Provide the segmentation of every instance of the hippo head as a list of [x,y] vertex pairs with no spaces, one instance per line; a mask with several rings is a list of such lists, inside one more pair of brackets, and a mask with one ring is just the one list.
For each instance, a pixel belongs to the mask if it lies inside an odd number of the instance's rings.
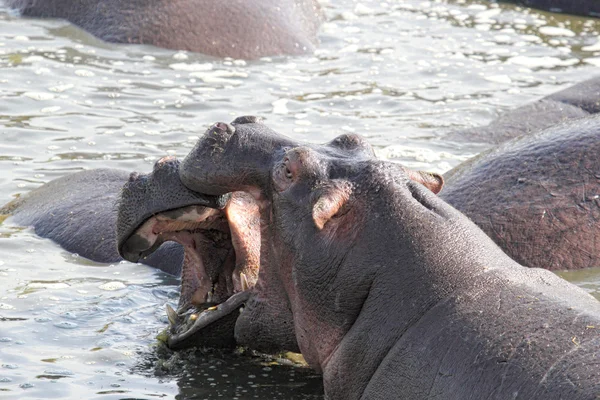
[[238,309],[249,296],[245,290],[256,282],[258,271],[258,255],[257,242],[243,236],[258,214],[254,202],[248,202],[243,194],[218,196],[204,195],[187,189],[179,179],[179,161],[172,157],[165,157],[156,162],[152,174],[132,174],[123,189],[119,203],[117,226],[118,251],[126,259],[135,263],[147,256],[167,241],[176,242],[184,247],[184,260],[181,272],[181,293],[177,312],[167,305],[167,313],[171,324],[167,342],[171,348],[182,348],[194,345],[225,346],[236,345],[232,335]]
[[[180,177],[183,184],[194,191],[217,196],[242,191],[251,194],[260,210],[260,230],[255,233],[261,237],[259,278],[245,307],[236,323],[235,336],[239,343],[265,351],[293,349],[294,337],[309,365],[319,370],[355,320],[369,291],[369,283],[377,273],[377,265],[384,252],[387,216],[383,211],[392,204],[393,187],[403,185],[409,195],[416,197],[425,192],[432,196],[442,188],[443,180],[439,175],[411,171],[397,164],[377,160],[371,147],[358,135],[343,135],[324,145],[299,144],[271,130],[254,117],[240,117],[230,124],[216,123],[197,144],[181,164]],[[311,335],[318,331],[318,339]]]

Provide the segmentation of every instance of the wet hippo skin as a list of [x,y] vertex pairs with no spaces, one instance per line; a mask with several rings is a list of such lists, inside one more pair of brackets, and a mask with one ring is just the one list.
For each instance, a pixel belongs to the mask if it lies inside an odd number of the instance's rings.
[[252,59],[264,56],[304,54],[313,51],[318,41],[316,36],[322,17],[317,0],[101,0],[6,0],[7,5],[20,10],[24,16],[63,18],[107,42],[146,44],[172,49],[193,51],[213,56]]
[[[67,250],[94,261],[104,263],[115,263],[124,259],[117,252],[116,235],[117,207],[115,201],[121,197],[121,190],[130,177],[130,172],[113,169],[96,169],[68,175],[54,180],[31,192],[18,198],[0,209],[0,214],[11,215],[6,223],[32,227],[36,233],[42,237],[51,239]],[[158,251],[139,261],[174,275],[180,275],[183,258],[183,251],[179,243],[167,242]],[[202,202],[205,198],[196,195],[179,199],[182,205]],[[212,199],[204,204],[212,203]]]
[[440,196],[470,218],[481,228],[512,258],[524,265],[555,270],[600,267],[600,115],[560,123],[546,130],[509,141],[462,164],[445,174],[446,185]]
[[525,6],[553,12],[559,12],[576,15],[600,17],[600,3],[595,0],[504,0],[505,2],[514,3]]
[[279,135],[255,119],[242,117],[231,124],[216,124],[199,142],[183,162],[180,171],[181,182],[194,191],[216,195],[242,190],[253,195],[261,211],[261,242],[259,279],[235,326],[236,339],[253,348],[277,348],[291,331],[309,365],[322,372],[327,399],[570,399],[594,399],[600,389],[600,369],[596,360],[600,347],[600,303],[584,291],[543,269],[525,268],[504,254],[496,244],[466,217],[433,193],[439,191],[442,181],[415,176],[400,165],[375,159],[364,141],[355,135],[345,135],[324,146],[305,145]]
[[534,102],[503,113],[487,126],[472,128],[450,133],[447,137],[452,140],[498,144],[527,133],[532,133],[552,126],[567,120],[588,116],[600,112],[600,76],[587,80],[552,94]]

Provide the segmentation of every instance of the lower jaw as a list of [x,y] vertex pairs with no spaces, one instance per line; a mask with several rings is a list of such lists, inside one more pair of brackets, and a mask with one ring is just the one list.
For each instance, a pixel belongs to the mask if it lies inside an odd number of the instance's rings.
[[236,321],[243,306],[250,296],[250,291],[248,290],[233,295],[226,301],[216,306],[207,309],[196,315],[192,324],[189,313],[185,320],[182,324],[190,324],[189,328],[185,328],[180,325],[171,328],[171,332],[168,333],[166,343],[169,348],[176,350],[192,347],[207,347],[234,348],[237,344],[234,337],[234,330]]

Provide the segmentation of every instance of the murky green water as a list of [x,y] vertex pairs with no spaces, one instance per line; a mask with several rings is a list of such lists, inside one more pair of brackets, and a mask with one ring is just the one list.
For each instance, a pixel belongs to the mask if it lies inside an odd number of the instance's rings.
[[[270,126],[295,138],[323,142],[349,130],[367,136],[382,156],[399,160],[412,167],[444,171],[483,149],[483,145],[450,143],[443,138],[449,131],[483,124],[505,109],[512,108],[595,75],[600,65],[599,20],[553,15],[506,5],[495,5],[482,1],[363,1],[337,0],[325,4],[328,21],[322,28],[320,49],[313,55],[296,58],[276,58],[250,62],[223,60],[141,46],[119,46],[102,43],[62,21],[19,20],[0,9],[0,204],[60,175],[87,168],[108,167],[148,171],[156,158],[169,154],[184,156],[209,124],[244,114],[263,115]],[[148,267],[126,263],[108,266],[92,264],[25,230],[0,225],[0,398],[180,398],[273,399],[320,398],[320,378],[307,370],[274,365],[260,359],[220,354],[185,356],[193,358],[176,362],[175,374],[155,376],[155,335],[165,326],[164,303],[176,303],[177,281]],[[563,274],[595,294],[600,289],[600,270]]]

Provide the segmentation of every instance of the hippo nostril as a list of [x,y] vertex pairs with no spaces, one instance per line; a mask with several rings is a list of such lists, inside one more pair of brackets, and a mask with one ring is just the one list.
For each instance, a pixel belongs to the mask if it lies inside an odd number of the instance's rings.
[[240,116],[242,117],[238,117],[231,123],[234,124],[243,124],[258,123],[262,123],[263,119],[261,117],[255,116]]
[[219,122],[215,124],[209,129],[209,132],[219,134],[233,134],[235,131],[235,127],[229,124],[223,122]]
[[176,157],[174,156],[165,156],[156,161],[153,168],[154,173],[158,173],[158,172],[163,170],[167,171],[171,169],[174,165],[176,165],[178,161]]
[[133,182],[137,180],[139,176],[139,173],[135,172],[132,172],[129,176],[129,182]]

